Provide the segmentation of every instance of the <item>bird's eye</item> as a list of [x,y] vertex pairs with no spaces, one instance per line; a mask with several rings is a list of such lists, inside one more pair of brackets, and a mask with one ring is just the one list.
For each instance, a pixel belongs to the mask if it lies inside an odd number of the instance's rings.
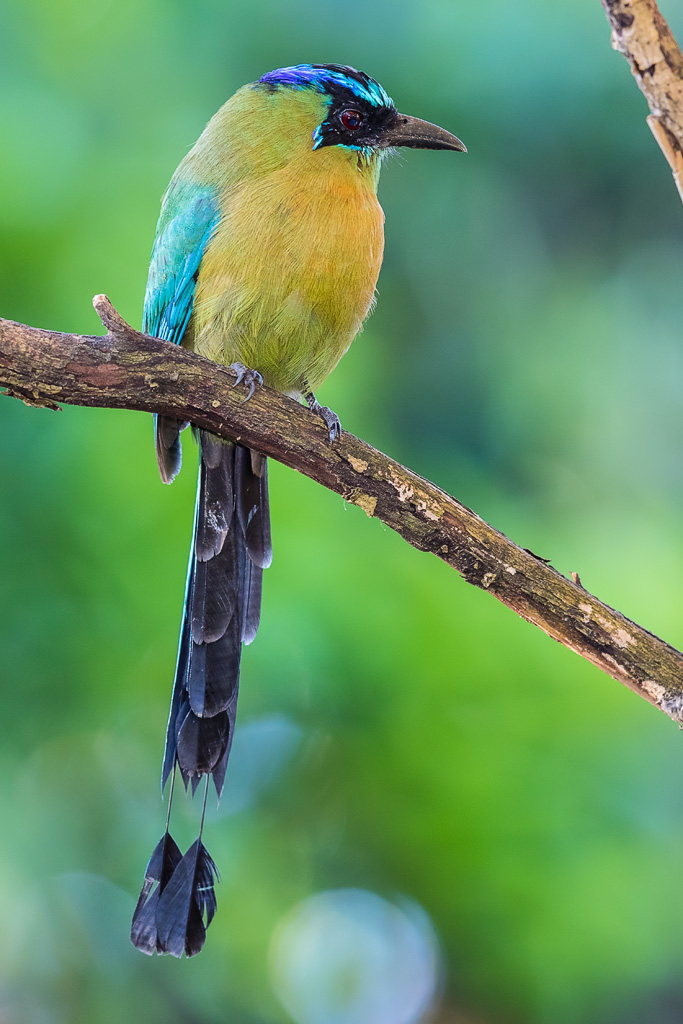
[[355,109],[346,109],[341,114],[341,121],[345,128],[350,131],[357,131],[361,126],[365,116],[359,111]]

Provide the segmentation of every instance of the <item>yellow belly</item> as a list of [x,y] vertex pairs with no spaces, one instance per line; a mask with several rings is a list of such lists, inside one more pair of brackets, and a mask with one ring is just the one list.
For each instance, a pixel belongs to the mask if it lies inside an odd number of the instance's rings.
[[358,171],[356,160],[333,158],[320,161],[313,171],[295,161],[273,173],[226,190],[222,198],[223,217],[204,254],[197,283],[193,315],[185,342],[206,357],[225,364],[238,361],[261,372],[267,385],[292,394],[314,389],[325,379],[348,348],[372,306],[383,253],[383,214],[369,176]]

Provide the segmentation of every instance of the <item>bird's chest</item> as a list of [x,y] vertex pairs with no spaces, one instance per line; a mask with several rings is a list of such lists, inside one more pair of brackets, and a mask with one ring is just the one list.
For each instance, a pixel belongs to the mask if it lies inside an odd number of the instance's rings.
[[202,261],[196,292],[194,324],[195,348],[220,362],[238,360],[261,370],[267,382],[282,390],[298,390],[302,381],[313,387],[329,373],[349,345],[371,307],[383,252],[383,215],[374,191],[358,174],[296,176],[289,171],[231,189],[224,196],[223,217]]

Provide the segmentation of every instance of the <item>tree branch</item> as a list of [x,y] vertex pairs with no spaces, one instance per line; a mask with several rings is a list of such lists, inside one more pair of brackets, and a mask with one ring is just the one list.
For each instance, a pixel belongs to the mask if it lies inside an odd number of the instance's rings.
[[683,54],[654,0],[600,0],[612,29],[612,46],[626,57],[639,87],[645,96],[651,112],[647,122],[671,168],[679,194],[683,201]]
[[240,441],[310,477],[389,525],[414,547],[434,554],[459,571],[466,581],[487,591],[520,615],[654,704],[679,723],[683,723],[683,654],[596,599],[582,587],[577,577],[570,581],[532,553],[522,549],[448,494],[347,432],[332,446],[321,420],[294,401],[265,387],[257,389],[250,401],[245,402],[243,388],[236,389],[233,371],[179,347],[134,331],[101,294],[93,303],[108,333],[103,337],[81,336],[41,330],[0,319],[0,387],[31,405],[59,408],[56,402],[95,407],[122,408],[176,416],[224,437]]

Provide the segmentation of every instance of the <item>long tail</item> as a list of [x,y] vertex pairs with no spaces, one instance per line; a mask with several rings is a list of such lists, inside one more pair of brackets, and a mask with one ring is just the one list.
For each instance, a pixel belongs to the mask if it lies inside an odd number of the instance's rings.
[[[242,643],[251,643],[257,632],[260,615],[262,572],[272,561],[266,459],[258,453],[202,432],[200,438],[201,452],[194,529],[177,662],[162,772],[162,790],[177,766],[186,788],[190,785],[194,794],[202,776],[211,777],[220,799],[235,725]],[[214,882],[217,870],[199,837],[183,858],[169,831],[171,792],[166,830],[150,860],[133,921],[131,939],[142,952],[195,955],[202,948],[206,930],[215,910]],[[162,478],[173,477],[178,467],[177,456],[166,475],[161,464],[164,451],[175,450],[158,437],[166,427],[161,420],[157,425],[157,444]]]

